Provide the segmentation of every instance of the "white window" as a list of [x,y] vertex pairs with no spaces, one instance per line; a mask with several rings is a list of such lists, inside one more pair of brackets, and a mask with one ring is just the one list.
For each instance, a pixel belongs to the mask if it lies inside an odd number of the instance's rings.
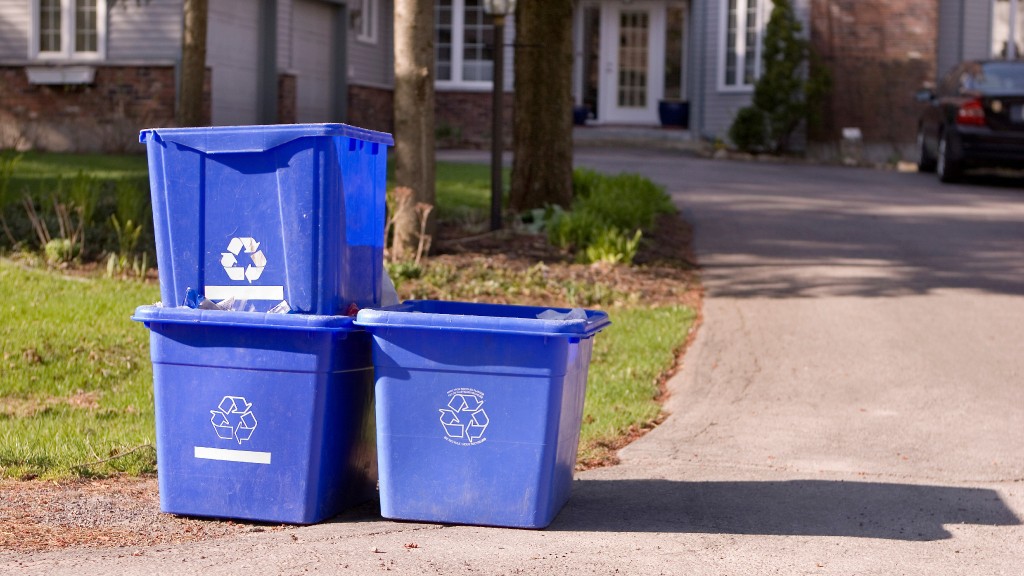
[[379,0],[357,0],[352,4],[350,16],[351,29],[355,31],[357,40],[363,42],[377,44],[379,12]]
[[[1018,0],[994,0],[992,31],[992,57],[999,59],[1022,59],[1024,50],[1024,1]],[[1010,37],[1014,37],[1014,43],[1009,41]]]
[[766,6],[771,3],[767,0],[722,0],[721,34],[719,68],[719,90],[751,90],[761,71],[761,51],[766,20]]
[[435,4],[435,37],[436,77],[440,86],[480,87],[490,87],[493,77],[494,30],[489,16],[484,13],[481,0],[437,0]]
[[55,60],[99,60],[105,57],[107,0],[32,0],[32,27],[29,52],[32,59]]

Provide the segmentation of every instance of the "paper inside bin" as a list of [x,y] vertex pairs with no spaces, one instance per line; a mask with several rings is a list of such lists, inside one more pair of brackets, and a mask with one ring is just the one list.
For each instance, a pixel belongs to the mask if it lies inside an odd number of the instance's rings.
[[537,319],[548,320],[559,320],[563,321],[568,320],[587,320],[587,314],[585,310],[581,308],[574,308],[568,312],[562,312],[551,309],[543,311],[537,315]]

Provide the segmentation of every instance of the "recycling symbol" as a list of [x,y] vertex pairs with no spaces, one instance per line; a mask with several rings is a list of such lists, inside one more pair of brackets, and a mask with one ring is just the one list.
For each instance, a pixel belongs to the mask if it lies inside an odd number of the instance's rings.
[[483,393],[473,389],[457,389],[449,392],[450,399],[447,408],[440,410],[440,421],[445,431],[447,439],[457,444],[472,445],[482,442],[484,433],[489,424],[489,419],[483,408]]
[[252,404],[247,402],[245,397],[225,396],[220,403],[217,410],[211,410],[211,422],[219,438],[226,440],[236,440],[239,444],[250,439],[257,425],[257,421],[251,410]]
[[[233,237],[227,248],[227,252],[222,252],[221,264],[229,277],[235,281],[247,280],[251,283],[260,278],[267,263],[266,257],[259,248],[260,243],[251,237]],[[250,262],[243,267],[238,259],[243,250]]]

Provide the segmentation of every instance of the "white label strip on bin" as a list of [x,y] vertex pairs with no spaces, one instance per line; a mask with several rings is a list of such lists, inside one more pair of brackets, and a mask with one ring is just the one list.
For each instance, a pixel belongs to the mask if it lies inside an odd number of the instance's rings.
[[225,300],[232,297],[238,300],[266,300],[279,301],[284,300],[284,293],[283,286],[208,286],[205,287],[205,297],[211,300],[218,301]]
[[195,446],[194,453],[195,458],[246,463],[263,464],[271,464],[271,452],[265,452],[238,450],[233,450]]

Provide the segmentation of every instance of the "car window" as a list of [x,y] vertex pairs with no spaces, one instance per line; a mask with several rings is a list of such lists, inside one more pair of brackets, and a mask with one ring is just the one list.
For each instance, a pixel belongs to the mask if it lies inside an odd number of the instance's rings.
[[975,89],[984,93],[1005,92],[1024,92],[1024,65],[1019,63],[1003,62],[993,62],[985,64],[980,74],[975,77]]

